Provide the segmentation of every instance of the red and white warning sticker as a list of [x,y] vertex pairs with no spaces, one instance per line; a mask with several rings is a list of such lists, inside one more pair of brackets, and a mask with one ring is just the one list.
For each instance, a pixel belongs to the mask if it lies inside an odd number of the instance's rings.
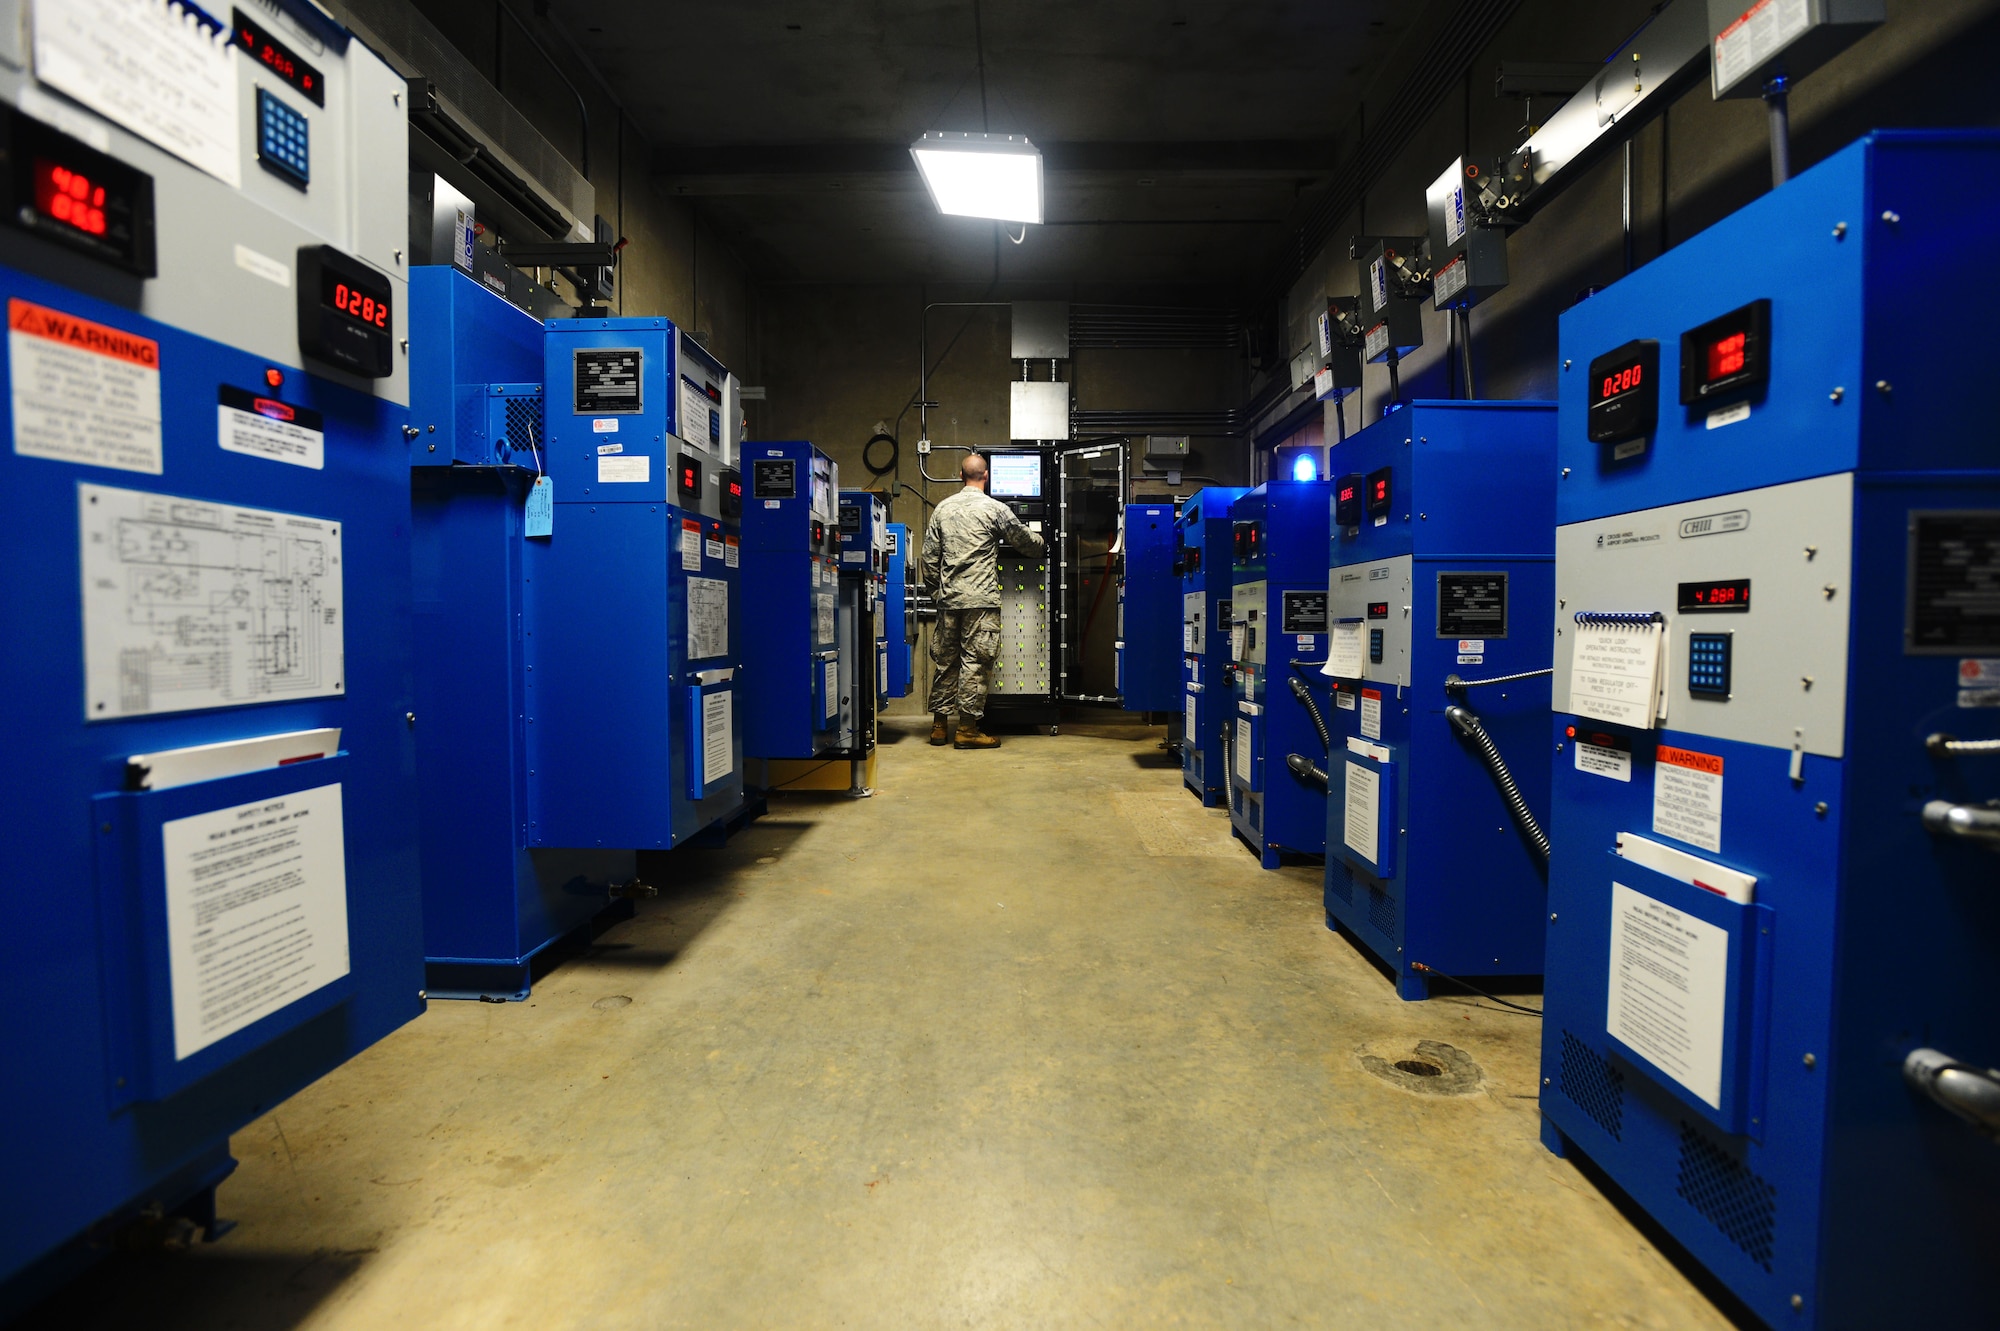
[[2000,708],[2000,659],[1974,659],[1960,660],[1958,674],[1958,706],[1962,708]]
[[1652,831],[1713,852],[1720,852],[1723,791],[1723,758],[1661,744],[1657,750]]
[[164,472],[159,342],[17,298],[10,298],[8,348],[15,452],[20,455],[158,475]]

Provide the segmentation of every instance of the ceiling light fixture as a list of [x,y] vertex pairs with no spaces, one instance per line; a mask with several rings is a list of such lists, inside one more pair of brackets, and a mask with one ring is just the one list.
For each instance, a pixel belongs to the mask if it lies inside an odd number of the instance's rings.
[[1041,154],[1025,136],[931,130],[910,146],[912,155],[938,211],[946,215],[1038,224],[1043,221],[1043,175]]

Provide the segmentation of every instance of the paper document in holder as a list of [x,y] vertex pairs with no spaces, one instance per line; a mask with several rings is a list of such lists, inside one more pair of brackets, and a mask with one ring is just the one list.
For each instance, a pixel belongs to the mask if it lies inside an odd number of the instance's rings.
[[1574,628],[1568,711],[1577,715],[1643,729],[1652,728],[1665,711],[1666,627],[1662,621],[1598,621],[1589,616],[1579,616]]
[[1328,660],[1320,672],[1325,676],[1359,680],[1363,677],[1365,658],[1362,623],[1358,621],[1335,622],[1330,629]]
[[1756,877],[1698,857],[1629,832],[1619,832],[1616,837],[1616,851],[1622,857],[1679,881],[1741,904],[1750,904],[1754,901]]
[[127,789],[156,791],[203,781],[280,767],[333,755],[339,750],[341,731],[338,727],[305,730],[129,756],[127,760],[126,779]]

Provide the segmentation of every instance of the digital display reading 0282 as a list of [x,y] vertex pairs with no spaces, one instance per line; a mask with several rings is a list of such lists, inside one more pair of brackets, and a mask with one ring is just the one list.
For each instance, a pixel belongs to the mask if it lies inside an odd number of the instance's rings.
[[377,330],[387,330],[390,326],[391,306],[388,294],[366,291],[329,267],[321,271],[321,295],[323,304],[358,323]]

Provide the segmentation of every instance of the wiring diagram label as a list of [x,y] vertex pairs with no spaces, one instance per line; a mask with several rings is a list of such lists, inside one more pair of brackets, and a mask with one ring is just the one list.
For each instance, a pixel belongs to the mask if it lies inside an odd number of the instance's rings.
[[728,583],[721,579],[690,576],[687,580],[688,659],[699,660],[726,655],[729,650]]
[[1729,939],[1726,931],[1613,881],[1606,1031],[1712,1107],[1719,1108]]
[[83,483],[78,489],[85,641],[85,715],[96,720],[286,699],[338,695],[343,691],[344,617],[339,523],[323,519]]

